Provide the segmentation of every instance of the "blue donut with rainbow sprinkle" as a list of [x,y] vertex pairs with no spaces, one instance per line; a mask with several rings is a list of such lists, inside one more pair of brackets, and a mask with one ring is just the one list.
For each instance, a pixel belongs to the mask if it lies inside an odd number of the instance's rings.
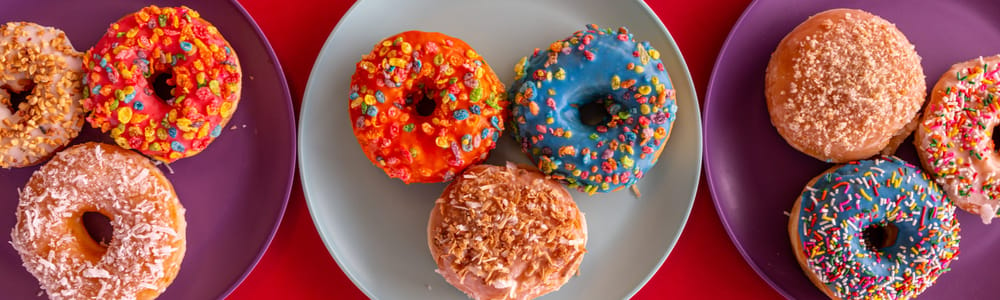
[[788,228],[791,242],[800,265],[812,282],[832,299],[910,299],[921,293],[946,271],[959,252],[959,224],[954,215],[955,205],[943,194],[941,189],[921,170],[895,157],[886,156],[868,160],[858,161],[836,166],[813,179],[805,188],[792,210]]
[[[515,81],[508,89],[509,99],[513,99],[511,121],[515,139],[520,143],[522,149],[542,172],[567,183],[570,187],[589,193],[614,191],[635,184],[656,162],[672,130],[677,109],[674,91],[658,51],[654,49],[646,41],[637,42],[624,26],[617,30],[599,28],[591,23],[586,30],[576,32],[568,38],[554,42],[545,50],[535,49],[532,56],[523,58],[515,65]],[[601,116],[592,122],[585,123],[581,116],[581,109],[587,106],[594,107]]]

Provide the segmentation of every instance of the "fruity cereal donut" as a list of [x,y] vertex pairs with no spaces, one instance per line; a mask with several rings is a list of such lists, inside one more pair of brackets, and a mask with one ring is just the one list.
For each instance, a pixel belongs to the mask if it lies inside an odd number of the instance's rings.
[[[672,130],[677,108],[674,91],[658,51],[652,48],[647,41],[637,42],[624,26],[618,30],[600,29],[595,25],[588,25],[586,31],[579,31],[567,38],[553,43],[548,47],[520,60],[515,67],[515,83],[510,86],[509,97],[515,102],[512,109],[512,127],[523,151],[529,155],[541,171],[565,182],[571,187],[589,193],[614,191],[634,184],[655,164]],[[587,111],[606,115],[601,119],[587,117]]]
[[[60,152],[33,174],[21,192],[16,214],[17,222],[11,232],[11,244],[20,256],[27,271],[33,275],[51,299],[153,299],[163,292],[175,279],[186,251],[186,230],[185,209],[179,201],[171,184],[150,160],[136,153],[114,145],[91,142],[70,147]],[[98,213],[107,217],[112,228],[110,241],[98,242],[88,232],[83,220],[85,213]]]
[[421,182],[427,183],[448,181],[468,166],[481,162],[494,147],[503,130],[507,104],[503,85],[483,58],[462,40],[435,32],[407,31],[387,38],[375,45],[371,53],[364,55],[351,79],[349,102],[350,119],[360,146],[372,163],[385,171],[388,176],[400,179],[406,183]]
[[957,205],[964,210],[979,215],[984,223],[988,224],[997,215],[1000,208],[1000,155],[996,151],[994,139],[995,129],[1000,121],[1000,56],[974,59],[953,65],[939,80],[932,91],[930,99],[914,141],[923,165],[929,171]]
[[108,132],[117,144],[128,149],[135,149],[150,157],[167,163],[200,153],[218,136],[235,111],[241,96],[241,69],[236,53],[214,25],[200,18],[198,12],[186,7],[166,7],[148,6],[133,14],[124,17],[112,25],[98,43],[86,53],[83,63],[89,74],[84,79],[90,97],[83,101],[84,108],[90,112],[88,119],[92,126]]
[[40,163],[61,149],[77,136],[83,125],[83,110],[80,104],[82,95],[81,78],[84,74],[81,65],[82,54],[74,49],[63,31],[27,22],[12,22],[0,25],[0,168],[24,167]]

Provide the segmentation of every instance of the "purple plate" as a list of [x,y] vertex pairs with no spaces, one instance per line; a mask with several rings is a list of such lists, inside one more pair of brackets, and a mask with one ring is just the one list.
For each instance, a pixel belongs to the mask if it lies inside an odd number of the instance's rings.
[[[215,0],[185,3],[219,28],[240,56],[244,73],[242,99],[238,109],[221,136],[200,154],[171,164],[173,175],[163,169],[187,211],[187,251],[177,278],[159,299],[212,299],[225,297],[244,279],[265,251],[278,226],[287,202],[293,177],[295,154],[295,128],[290,95],[281,68],[268,43],[256,24],[241,6],[234,1]],[[85,51],[98,40],[111,24],[125,15],[136,11],[149,3],[133,1],[98,0],[92,1],[3,1],[0,22],[28,21],[63,29],[77,50]],[[14,226],[18,191],[37,167],[9,170],[0,169],[0,238],[0,293],[4,299],[38,299],[41,290],[36,279],[22,267],[20,258],[9,244],[9,230]],[[103,134],[85,125],[84,130],[74,143],[99,140],[109,142]],[[159,6],[181,6],[179,1],[154,1]]]
[[[756,272],[782,295],[797,299],[819,299],[826,298],[810,282],[800,269],[792,252],[787,232],[788,212],[807,181],[830,166],[797,151],[788,145],[771,125],[764,96],[764,74],[770,56],[781,39],[797,25],[813,14],[836,7],[859,8],[876,14],[896,24],[916,47],[930,88],[952,64],[980,56],[997,54],[1000,49],[1000,2],[991,0],[941,1],[937,0],[879,1],[821,1],[759,0],[750,5],[732,30],[718,57],[708,88],[704,105],[705,159],[708,182],[722,222],[737,248]],[[972,299],[995,298],[993,274],[1000,266],[994,250],[1000,246],[1000,225],[993,225],[992,231],[973,215],[960,210],[958,214],[962,229],[961,255],[952,265],[952,271],[944,274],[920,299]],[[912,163],[919,165],[911,139],[905,143],[898,154]]]

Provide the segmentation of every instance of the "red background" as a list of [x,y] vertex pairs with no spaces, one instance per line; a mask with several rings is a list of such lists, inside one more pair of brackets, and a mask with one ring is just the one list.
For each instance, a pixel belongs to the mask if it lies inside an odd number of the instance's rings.
[[[748,298],[779,299],[779,295],[754,273],[737,251],[723,229],[702,175],[700,187],[689,219],[677,245],[661,268],[633,299],[681,298],[714,299]],[[278,232],[262,260],[228,299],[361,299],[365,297],[341,271],[324,246],[311,220],[299,182],[296,178],[287,210]],[[305,0],[277,3],[263,0],[240,0],[263,30],[277,54],[288,80],[297,115],[305,86],[315,59],[328,35],[353,2],[349,0]],[[691,73],[698,95],[702,100],[715,59],[730,29],[750,2],[745,0],[695,1],[687,0],[646,0],[662,20],[679,46]]]

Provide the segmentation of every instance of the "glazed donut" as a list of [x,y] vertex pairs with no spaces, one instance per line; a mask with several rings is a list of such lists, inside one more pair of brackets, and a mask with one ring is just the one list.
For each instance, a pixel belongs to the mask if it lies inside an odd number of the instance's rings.
[[835,166],[812,179],[806,186],[791,211],[788,230],[792,246],[800,266],[813,283],[832,299],[912,299],[934,283],[939,276],[949,270],[949,266],[959,252],[959,224],[954,215],[955,207],[929,177],[918,168],[894,157],[884,156]]
[[[79,134],[83,124],[83,111],[80,106],[82,69],[81,60],[82,53],[76,51],[62,30],[26,22],[13,22],[0,25],[0,167],[5,168],[32,166],[41,162],[65,146]],[[21,103],[16,103],[14,94],[28,94]]]
[[[112,145],[97,143],[86,143],[71,147],[61,152],[33,174],[21,192],[16,214],[17,222],[11,233],[11,243],[22,259],[24,267],[37,278],[45,292],[53,299],[152,299],[164,291],[177,275],[186,247],[184,209],[176,196],[171,184],[149,160],[135,153]],[[87,212],[96,212],[108,217],[113,228],[111,240],[108,244],[100,244],[91,237],[83,226],[82,215]]]
[[[241,69],[237,55],[216,27],[200,17],[199,13],[185,6],[160,8],[156,6],[148,6],[133,14],[128,15],[111,25],[105,35],[87,53],[84,60],[88,75],[84,78],[89,98],[83,100],[84,108],[90,113],[87,119],[92,126],[110,134],[117,144],[127,149],[135,149],[150,157],[167,163],[200,153],[218,136],[237,108],[241,94]],[[163,93],[156,90],[156,82],[168,77]]]
[[[591,23],[585,31],[578,31],[569,37],[555,42],[543,50],[536,49],[532,56],[522,58],[515,66],[515,82],[510,86],[509,98],[513,99],[512,120],[515,139],[521,144],[522,149],[543,173],[564,181],[572,188],[589,193],[614,191],[635,184],[656,162],[671,133],[677,109],[674,90],[659,53],[646,42],[637,42],[624,26],[618,30],[600,29]],[[603,119],[590,122],[583,120],[581,113],[589,104],[605,114]]]
[[925,100],[926,85],[919,57],[914,47],[900,31],[890,22],[864,11],[853,9],[833,9],[816,14],[796,27],[781,41],[772,55],[766,70],[765,93],[772,124],[791,147],[820,160],[837,163],[867,158],[877,154],[893,154],[895,150],[917,125],[919,112]]
[[371,53],[362,56],[351,79],[349,101],[350,120],[361,148],[372,163],[384,170],[389,177],[398,178],[406,183],[421,182],[427,183],[447,181],[467,167],[483,161],[503,131],[507,103],[504,92],[504,86],[484,59],[462,40],[435,32],[406,31],[389,37],[376,44]]
[[576,273],[586,251],[587,227],[584,215],[580,212],[568,191],[558,182],[550,180],[537,171],[520,168],[508,163],[507,167],[487,165],[478,165],[470,167],[451,183],[435,202],[428,224],[428,242],[431,254],[438,267],[437,271],[446,281],[474,299],[531,299],[559,289]]
[[984,223],[989,224],[1000,208],[1000,154],[997,153],[993,139],[994,128],[1000,123],[1000,91],[1000,55],[974,59],[954,65],[937,81],[914,141],[923,165],[959,207],[971,213],[979,215]]

